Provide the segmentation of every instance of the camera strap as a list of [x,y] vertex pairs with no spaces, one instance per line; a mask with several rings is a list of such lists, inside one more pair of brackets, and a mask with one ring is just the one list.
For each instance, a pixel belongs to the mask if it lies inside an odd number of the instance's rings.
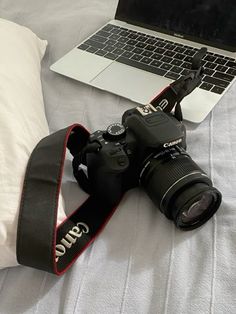
[[73,156],[77,155],[83,148],[87,141],[90,134],[85,128],[80,125],[76,124],[52,134],[46,137],[40,141],[33,151],[29,160],[25,176],[21,200],[17,234],[17,257],[19,264],[25,265],[59,275],[63,274],[73,263],[76,259],[95,239],[102,230],[114,212],[118,204],[115,206],[100,201],[91,196],[76,210],[59,225],[57,227],[57,222],[58,200],[61,186],[62,176],[66,150],[68,148]]
[[191,68],[188,74],[177,80],[172,83],[167,87],[150,102],[156,109],[158,108],[162,110],[167,113],[170,113],[174,108],[174,114],[176,118],[180,121],[183,119],[181,110],[180,103],[183,99],[185,97],[193,91],[201,82],[204,70],[202,66],[202,58],[207,54],[207,49],[203,47],[197,52],[193,58]]

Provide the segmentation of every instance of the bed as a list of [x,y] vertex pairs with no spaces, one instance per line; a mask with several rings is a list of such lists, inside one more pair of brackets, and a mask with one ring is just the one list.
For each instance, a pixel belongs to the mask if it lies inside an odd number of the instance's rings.
[[[71,269],[61,277],[37,270],[21,266],[0,270],[0,314],[27,313],[95,313],[151,313],[170,314],[212,313],[216,314],[236,312],[236,191],[236,85],[234,85],[199,126],[186,122],[188,152],[199,165],[208,173],[214,184],[223,193],[223,202],[216,215],[205,226],[190,232],[181,232],[157,210],[144,192],[139,189],[133,189],[126,194],[112,218],[99,237],[79,258]],[[119,122],[123,112],[134,105],[130,101],[58,75],[49,70],[49,66],[108,20],[114,18],[117,0],[54,0],[50,1],[10,0],[0,0],[0,16],[30,28],[41,38],[47,39],[49,44],[42,65],[42,82],[46,114],[51,133],[78,121],[91,131],[103,129],[112,122]],[[69,157],[65,166],[62,190],[68,212],[76,208],[84,196],[73,179]]]

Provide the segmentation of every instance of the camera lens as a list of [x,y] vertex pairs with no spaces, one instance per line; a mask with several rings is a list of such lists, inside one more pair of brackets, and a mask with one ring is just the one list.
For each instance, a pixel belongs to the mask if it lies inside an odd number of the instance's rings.
[[220,205],[221,201],[221,194],[217,189],[213,187],[210,178],[204,172],[181,147],[176,146],[155,155],[154,154],[145,161],[143,168],[140,174],[140,182],[156,206],[164,213],[166,217],[174,221],[177,227],[184,230],[191,230],[202,225],[216,212]]
[[190,207],[189,207],[181,213],[181,219],[183,223],[188,223],[194,221],[195,221],[200,218],[201,215],[206,212],[206,211],[212,203],[213,199],[213,196],[209,193],[204,193],[201,197],[201,199],[197,201],[190,205]]
[[174,201],[174,205],[173,218],[177,227],[188,230],[196,228],[206,222],[210,218],[211,218],[218,208],[221,202],[221,195],[219,191],[213,187],[203,182],[202,183],[196,182],[192,182],[179,192]]

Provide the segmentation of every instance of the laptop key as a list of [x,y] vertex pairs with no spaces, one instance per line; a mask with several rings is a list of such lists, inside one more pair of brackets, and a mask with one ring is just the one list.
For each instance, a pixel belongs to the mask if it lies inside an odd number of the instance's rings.
[[166,50],[160,47],[157,47],[154,51],[157,53],[164,54],[165,51]]
[[129,34],[128,31],[122,31],[118,34],[121,36],[128,37]]
[[129,40],[128,40],[127,44],[129,45],[133,45],[133,46],[137,44],[139,42],[136,40],[131,39]]
[[204,74],[207,75],[212,76],[212,75],[214,72],[215,71],[208,68],[204,68]]
[[120,48],[116,48],[113,52],[114,54],[121,55],[124,51],[124,50]]
[[218,71],[214,73],[213,76],[214,77],[227,81],[231,82],[234,78],[234,76],[232,76],[232,75],[220,72],[219,73]]
[[182,70],[182,68],[177,66],[173,66],[171,69],[171,72],[178,73],[180,73]]
[[235,59],[233,58],[224,56],[224,57],[227,61],[231,61],[235,62]]
[[91,53],[95,53],[98,49],[98,48],[93,47],[89,47],[86,51]]
[[186,56],[184,59],[184,61],[189,62],[191,63],[193,59],[194,58],[190,56]]
[[163,63],[162,62],[155,60],[153,60],[150,65],[157,67],[161,67],[159,66]]
[[236,69],[230,68],[229,68],[226,73],[230,74],[234,76],[236,76]]
[[114,47],[118,48],[122,48],[126,45],[124,43],[118,42],[114,45]]
[[142,54],[144,51],[144,49],[136,47],[133,51],[134,53],[138,54]]
[[227,60],[226,60],[222,58],[217,58],[214,62],[218,64],[224,65],[225,63],[226,65]]
[[138,42],[136,45],[136,47],[143,48],[144,48],[148,45],[143,42]]
[[95,34],[103,37],[109,37],[110,35],[110,33],[106,31],[101,30],[99,31]]
[[210,83],[214,85],[217,85],[219,87],[225,88],[231,83],[227,81],[226,81],[216,78],[211,77],[209,76],[205,76],[203,79],[204,82]]
[[113,28],[114,30],[116,26],[115,26],[111,24],[109,24],[105,25],[102,29],[104,31],[110,32]]
[[[126,51],[121,55],[123,56],[127,58],[128,58],[132,57],[133,53],[133,52]],[[140,60],[142,57],[143,56],[140,56]]]
[[144,48],[150,51],[154,51],[155,50],[155,46],[151,45],[148,45]]
[[120,34],[120,28],[114,28],[110,31],[114,34],[117,35],[119,32]]
[[175,45],[168,43],[163,47],[166,49],[170,50],[174,50],[175,46]]
[[90,36],[90,40],[93,40],[98,42],[103,43],[107,41],[107,38],[105,37],[100,36],[95,34],[95,36],[94,34],[91,38]]
[[98,42],[90,39],[89,39],[83,44],[86,44],[95,48],[103,49],[106,45],[103,43]]
[[106,41],[106,45],[114,46],[116,43],[116,41],[114,40],[109,39]]
[[181,73],[181,75],[185,76],[191,73],[191,70],[187,69],[184,69]]
[[159,67],[166,70],[170,70],[172,67],[172,65],[167,63],[164,63]]
[[112,53],[108,53],[104,56],[109,59],[114,60],[119,56],[117,55]]
[[144,57],[139,61],[144,63],[147,64],[151,63],[152,59],[147,57]]
[[225,89],[217,86],[214,86],[212,90],[210,91],[218,94],[222,94],[224,90]]
[[90,45],[82,44],[76,48],[79,48],[77,49],[85,50],[90,47],[88,46]]
[[175,52],[182,53],[187,49],[180,47],[177,46],[174,50]]
[[118,40],[119,43],[125,43],[126,45],[127,41],[127,38],[125,37],[120,37]]
[[213,53],[214,56],[218,58],[223,58],[225,57],[221,55],[216,53]]
[[206,82],[202,83],[199,87],[200,88],[208,91],[211,90],[212,86],[213,88],[213,84],[207,83]]
[[165,56],[163,57],[162,57],[161,61],[163,62],[170,63],[173,59],[171,57]]
[[156,44],[156,46],[161,47],[162,47],[166,46],[166,42],[165,42],[161,40],[159,40]]
[[171,64],[178,66],[180,66],[182,63],[182,61],[175,59],[172,61],[171,60]]
[[157,53],[154,53],[152,56],[152,58],[156,60],[160,60],[162,57],[162,55]]
[[143,56],[150,57],[153,55],[153,52],[145,50],[142,52],[142,54]]
[[116,34],[111,34],[113,35],[110,35],[109,39],[117,41],[115,40],[117,40],[121,37],[120,36]]
[[196,52],[193,50],[187,49],[184,53],[184,54],[189,56],[192,57],[194,56]]
[[225,65],[229,67],[235,68],[236,70],[236,61],[228,61]]
[[216,57],[211,55],[207,54],[204,59],[204,60],[208,61],[213,62],[216,60]]
[[175,59],[182,60],[185,58],[185,55],[180,53],[176,53],[174,56]]
[[164,54],[165,55],[169,57],[173,57],[175,53],[175,52],[170,50],[166,50]]
[[176,80],[180,78],[180,75],[176,73],[170,72],[169,72],[164,76],[173,80]]
[[211,69],[215,69],[217,65],[216,63],[208,62],[206,62],[206,64],[204,66]]
[[147,39],[148,38],[142,35],[140,36],[136,39],[140,42],[145,42]]
[[155,45],[156,41],[155,39],[149,38],[150,39],[146,40],[146,43],[151,45]]
[[103,49],[106,50],[108,52],[112,52],[115,48],[116,47],[108,45]]
[[140,35],[132,33],[128,35],[128,38],[136,40],[139,36]]
[[148,65],[144,63],[138,62],[134,60],[126,58],[122,56],[115,61],[128,65],[129,65],[142,70],[153,73],[158,75],[163,76],[165,75],[167,71],[164,70],[150,65]]
[[[131,58],[133,60],[140,61],[141,58],[142,60],[142,56],[138,54],[134,54]],[[124,56],[124,55],[123,54],[123,56]]]
[[135,48],[133,46],[127,45],[122,48],[127,51],[131,51]]
[[103,50],[99,50],[95,52],[96,55],[103,56],[108,52]]
[[183,62],[181,65],[181,67],[185,68],[186,69],[191,69],[191,65],[192,67],[191,63],[187,62]]
[[227,67],[222,65],[218,65],[215,70],[217,71],[224,72],[228,69]]

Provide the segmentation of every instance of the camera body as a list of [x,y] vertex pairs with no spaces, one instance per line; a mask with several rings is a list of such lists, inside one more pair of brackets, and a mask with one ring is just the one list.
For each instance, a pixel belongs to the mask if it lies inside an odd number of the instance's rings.
[[98,203],[110,208],[117,206],[123,195],[127,190],[139,186],[143,187],[147,194],[158,208],[168,219],[173,220],[177,227],[184,230],[191,230],[198,227],[207,221],[217,210],[221,202],[221,193],[212,186],[212,182],[206,174],[191,158],[186,151],[186,129],[182,122],[170,113],[164,112],[161,108],[148,104],[128,110],[122,115],[122,123],[112,123],[105,131],[99,130],[91,134],[86,144],[80,154],[74,158],[74,174],[82,189],[94,196]]
[[150,156],[155,155],[164,151],[169,151],[171,147],[176,146],[186,149],[186,133],[185,126],[172,115],[154,107],[150,104],[147,105],[139,106],[125,112],[122,117],[122,124],[116,123],[109,125],[106,131],[99,130],[90,135],[88,146],[95,143],[98,144],[96,151],[88,153],[86,157],[86,161],[91,193],[104,201],[115,204],[119,201],[124,192],[139,185],[140,183],[140,175],[145,167]]

